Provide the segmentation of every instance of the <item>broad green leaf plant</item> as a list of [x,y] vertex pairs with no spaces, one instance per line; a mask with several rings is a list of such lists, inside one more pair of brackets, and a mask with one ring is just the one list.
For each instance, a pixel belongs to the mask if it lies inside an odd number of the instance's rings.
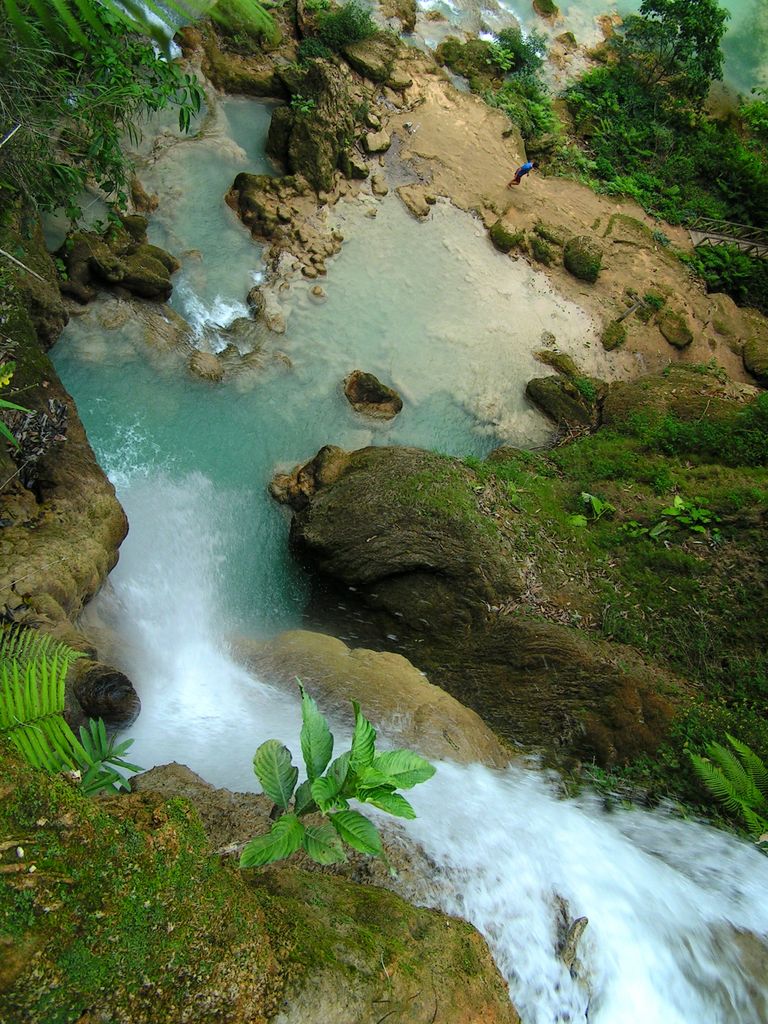
[[[435,767],[414,752],[405,749],[376,753],[376,731],[354,701],[354,729],[350,748],[332,761],[334,741],[327,722],[314,701],[299,682],[302,706],[301,748],[307,777],[297,788],[299,771],[292,761],[291,751],[276,739],[267,740],[257,750],[253,760],[254,771],[264,792],[273,802],[279,816],[267,834],[255,837],[243,849],[240,861],[241,868],[261,866],[286,858],[301,849],[317,864],[328,865],[346,861],[345,845],[364,854],[385,857],[379,831],[370,819],[350,807],[350,800],[371,804],[395,816],[412,819],[416,816],[413,807],[397,790],[410,788],[434,776]],[[326,818],[322,824],[307,824],[301,818],[319,814]]]
[[103,720],[89,720],[88,725],[80,728],[80,739],[76,737],[63,715],[66,678],[70,665],[83,655],[37,630],[4,626],[0,631],[0,737],[8,740],[32,767],[52,772],[71,771],[79,773],[81,790],[88,796],[101,792],[116,793],[129,786],[120,769],[140,771],[138,766],[123,759],[133,740],[127,739],[118,744],[113,737],[108,737]]

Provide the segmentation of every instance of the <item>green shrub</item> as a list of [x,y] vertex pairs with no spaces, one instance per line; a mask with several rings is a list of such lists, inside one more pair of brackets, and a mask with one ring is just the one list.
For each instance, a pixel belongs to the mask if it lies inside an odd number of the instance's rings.
[[332,51],[321,40],[316,37],[309,36],[301,40],[298,49],[298,59],[299,63],[306,63],[314,58],[327,59],[332,56]]
[[317,36],[331,51],[341,52],[346,46],[374,35],[379,31],[369,12],[355,0],[350,0],[337,10],[319,12]]
[[679,257],[690,266],[705,283],[709,292],[726,292],[738,305],[753,307],[768,315],[768,260],[750,256],[734,245],[700,246],[692,254],[684,253]]
[[493,64],[505,73],[511,72],[515,74],[533,74],[541,68],[547,48],[546,36],[533,30],[528,37],[524,37],[518,25],[501,30],[495,37],[489,48],[489,58]]
[[555,131],[557,127],[557,121],[553,109],[551,99],[544,85],[535,77],[530,74],[514,77],[507,81],[496,91],[489,90],[482,93],[483,98],[489,105],[502,110],[518,128],[524,139],[530,139]]

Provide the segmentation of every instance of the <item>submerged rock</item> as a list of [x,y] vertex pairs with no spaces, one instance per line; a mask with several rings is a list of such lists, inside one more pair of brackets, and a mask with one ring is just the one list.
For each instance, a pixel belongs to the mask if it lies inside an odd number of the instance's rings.
[[195,375],[205,380],[213,382],[220,382],[224,377],[225,371],[218,356],[211,352],[199,350],[195,350],[192,354],[189,361],[189,369]]
[[383,384],[372,374],[359,370],[354,370],[344,380],[344,393],[350,403],[356,411],[373,418],[389,420],[401,411],[403,404],[402,400],[395,390]]

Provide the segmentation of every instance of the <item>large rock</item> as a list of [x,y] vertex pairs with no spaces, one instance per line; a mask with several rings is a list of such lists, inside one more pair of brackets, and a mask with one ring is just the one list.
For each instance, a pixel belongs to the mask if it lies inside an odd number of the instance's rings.
[[375,726],[384,727],[389,738],[430,758],[447,759],[460,763],[482,762],[494,767],[503,767],[510,759],[510,753],[478,716],[440,688],[429,683],[423,674],[401,655],[350,648],[340,640],[323,634],[293,630],[268,641],[236,641],[234,652],[261,680],[279,683],[296,696],[296,677],[300,678],[307,690],[318,702],[323,712],[332,712],[335,719],[351,719],[349,701],[357,701]]
[[[95,594],[117,560],[118,548],[127,531],[127,521],[113,489],[95,458],[71,398],[61,384],[54,367],[43,351],[50,346],[52,329],[64,321],[52,314],[39,320],[41,333],[37,334],[31,313],[33,307],[23,281],[27,274],[10,269],[10,282],[4,292],[4,331],[14,339],[15,385],[23,395],[23,404],[37,413],[47,413],[53,400],[67,410],[65,441],[55,441],[35,459],[35,478],[30,487],[24,485],[3,444],[0,454],[0,470],[6,483],[0,496],[0,518],[4,524],[0,541],[0,610],[13,621],[41,627],[55,634],[78,615],[84,603]],[[16,253],[52,287],[56,274],[37,227],[24,227],[33,219],[19,210],[0,227],[0,247]]]
[[668,342],[676,348],[683,349],[692,343],[693,335],[689,325],[681,313],[671,310],[663,310],[658,319],[658,325],[662,334]]
[[399,51],[399,44],[395,36],[385,33],[377,34],[347,45],[344,49],[344,56],[352,68],[364,77],[378,83],[386,83],[390,77]]
[[[172,290],[171,276],[180,266],[179,261],[167,251],[146,242],[146,221],[140,217],[131,217],[129,223],[130,228],[111,226],[101,235],[87,231],[78,231],[71,234],[57,254],[64,264],[67,273],[60,285],[62,292],[82,303],[90,302],[102,288],[118,285],[139,297],[164,301],[169,298]],[[143,231],[138,223],[143,221]]]
[[576,277],[582,280],[592,283],[596,281],[602,264],[602,251],[596,240],[588,236],[575,236],[567,241],[564,248],[563,258],[566,269]]
[[511,513],[497,478],[481,479],[460,461],[409,448],[369,448],[347,454],[331,448],[281,481],[281,497],[296,500],[290,540],[299,558],[318,575],[310,618],[329,631],[348,629],[349,611],[337,619],[334,608],[355,604],[355,635],[402,653],[437,684],[477,712],[502,738],[529,745],[541,744],[596,756],[605,763],[654,749],[664,736],[673,708],[650,681],[648,667],[634,654],[565,624],[572,620],[575,607],[587,614],[593,597],[586,585],[581,591],[557,565],[538,566],[528,531],[542,532],[542,525]]
[[289,173],[302,175],[316,191],[328,191],[333,187],[333,175],[355,134],[355,115],[356,103],[351,96],[349,82],[349,71],[326,60],[312,60],[301,80],[301,96],[315,105],[305,112],[291,108],[283,108],[272,117],[278,119],[275,129],[270,131],[268,151],[285,162]]
[[70,672],[73,693],[87,718],[102,718],[109,728],[126,728],[134,722],[140,713],[141,703],[130,679],[114,667],[88,659],[81,659],[74,662]]
[[383,384],[372,374],[359,370],[354,370],[344,380],[344,393],[350,403],[356,411],[373,418],[387,420],[391,419],[400,412],[403,406],[402,400],[395,390]]
[[548,416],[557,424],[568,428],[581,427],[595,427],[599,421],[599,400],[604,390],[603,385],[586,377],[577,376],[574,380],[563,376],[550,376],[543,378],[536,378],[529,381],[526,387],[526,395]]
[[742,355],[745,368],[764,386],[768,388],[768,324],[765,318],[756,311],[747,310],[743,312],[749,335],[743,346]]
[[0,1020],[9,1021],[92,1020],[95,1005],[100,1019],[138,1024],[221,1024],[343,1024],[380,1021],[419,1024],[432,1019],[448,1024],[520,1024],[507,989],[480,935],[468,924],[435,911],[414,907],[392,892],[321,872],[307,872],[294,863],[240,873],[231,859],[210,852],[268,830],[271,823],[264,798],[212,789],[180,765],[151,772],[133,793],[110,800],[88,800],[62,779],[28,771],[28,767],[0,750],[0,835],[24,839],[24,861],[9,850],[15,864],[35,865],[38,871],[4,876],[3,897],[7,906],[23,908],[0,939]]

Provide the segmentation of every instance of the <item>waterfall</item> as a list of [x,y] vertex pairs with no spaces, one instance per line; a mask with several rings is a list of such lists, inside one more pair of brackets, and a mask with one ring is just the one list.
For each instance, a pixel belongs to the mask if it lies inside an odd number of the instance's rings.
[[[638,809],[606,811],[596,795],[564,800],[557,791],[556,779],[533,767],[511,766],[503,771],[440,762],[436,777],[410,794],[419,818],[395,826],[394,839],[423,848],[421,876],[402,885],[406,896],[470,920],[486,938],[525,1024],[639,1024],[758,1024],[765,1019],[765,1001],[746,968],[754,934],[768,933],[768,861],[748,845],[704,825]],[[130,732],[137,740],[131,756],[146,768],[175,759],[186,763],[214,784],[240,789],[258,788],[250,767],[254,750],[265,738],[279,738],[298,754],[299,701],[248,674],[228,655],[227,557],[238,525],[223,495],[199,472],[174,480],[167,474],[126,473],[124,461],[117,491],[128,512],[131,530],[110,584],[86,611],[86,628],[99,633],[139,690],[145,710]],[[590,921],[578,947],[579,968],[574,979],[556,953],[564,914],[571,920],[585,915]]]

